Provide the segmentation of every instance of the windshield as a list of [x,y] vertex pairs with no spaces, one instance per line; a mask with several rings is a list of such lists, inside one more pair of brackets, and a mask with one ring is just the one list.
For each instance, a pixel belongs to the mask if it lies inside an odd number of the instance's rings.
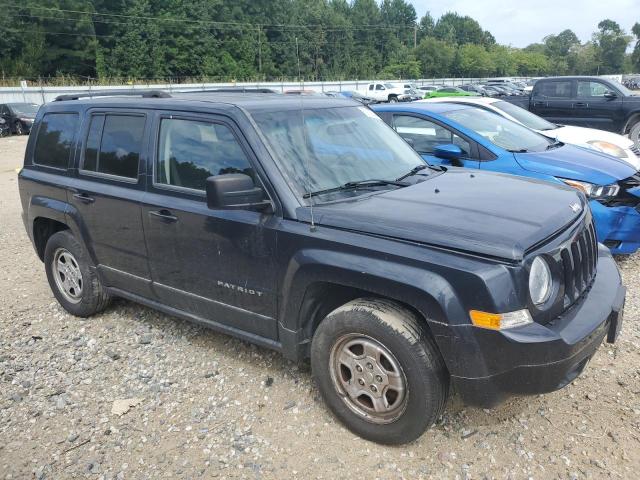
[[[374,113],[365,107],[342,107],[304,110],[304,129],[302,125],[302,111],[286,111],[257,113],[251,114],[274,153],[280,169],[301,199],[305,193],[339,187],[347,183],[371,179],[394,180],[409,172],[413,167],[426,164],[412,148]],[[367,192],[362,190],[339,193],[342,195],[357,195]],[[321,201],[326,197],[316,197],[316,201]]]
[[525,126],[534,130],[545,131],[559,128],[556,125],[516,105],[503,101],[492,103],[492,106],[506,113]]
[[477,108],[466,108],[445,113],[443,115],[467,128],[476,132],[497,146],[510,151],[519,152],[537,152],[546,150],[553,142],[546,137],[497,114]]
[[35,117],[38,110],[38,105],[34,104],[24,103],[12,103],[7,105],[16,116],[22,116]]
[[396,86],[394,84],[390,83],[385,83],[384,85],[386,88],[391,89],[396,88]]
[[625,86],[619,82],[615,80],[608,80],[625,96],[632,96],[636,94],[630,90]]

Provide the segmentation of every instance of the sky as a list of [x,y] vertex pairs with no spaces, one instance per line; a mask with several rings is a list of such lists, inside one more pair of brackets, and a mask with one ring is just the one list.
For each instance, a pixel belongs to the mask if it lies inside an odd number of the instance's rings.
[[408,0],[414,5],[419,19],[429,10],[435,20],[448,11],[454,11],[462,15],[469,15],[480,23],[483,29],[490,31],[499,43],[520,48],[539,41],[548,34],[556,34],[569,27],[583,42],[590,40],[593,32],[597,30],[597,24],[606,17],[618,22],[628,34],[633,24],[640,21],[640,0],[532,0],[516,1],[494,0],[452,0],[448,1],[418,0]]

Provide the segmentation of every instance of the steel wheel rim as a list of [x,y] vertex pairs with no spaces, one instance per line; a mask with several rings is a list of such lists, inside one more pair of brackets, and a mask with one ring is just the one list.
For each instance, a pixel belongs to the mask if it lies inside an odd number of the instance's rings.
[[63,248],[58,248],[55,253],[51,265],[54,278],[58,291],[62,294],[65,299],[71,303],[78,303],[82,300],[83,282],[82,273],[78,263],[74,256],[67,250]]
[[387,424],[396,421],[405,411],[408,399],[408,389],[406,377],[399,362],[391,352],[380,342],[368,336],[359,334],[348,334],[339,338],[332,347],[329,363],[331,378],[338,394],[350,410],[366,421],[377,424]]

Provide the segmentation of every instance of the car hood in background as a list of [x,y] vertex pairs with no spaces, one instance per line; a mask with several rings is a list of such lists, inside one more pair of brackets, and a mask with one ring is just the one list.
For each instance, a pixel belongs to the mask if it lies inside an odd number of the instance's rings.
[[617,158],[594,150],[572,145],[566,145],[543,152],[525,153],[514,153],[516,160],[521,167],[532,172],[602,185],[610,184],[634,175],[636,171],[629,163]]
[[632,165],[636,170],[640,170],[640,159],[629,149],[635,144],[628,137],[611,132],[592,128],[573,126],[559,126],[559,128],[552,130],[538,131],[544,135],[556,139],[562,142],[582,146],[588,148],[594,148],[587,143],[590,141],[604,141],[616,145],[624,150],[628,157],[622,159]]
[[[585,205],[584,197],[574,189],[541,181],[503,174],[451,168],[445,173],[436,175],[418,184],[352,200],[314,206],[314,218],[316,225],[333,227],[431,245],[514,261],[521,260],[528,249],[562,229],[581,215]],[[298,220],[310,222],[309,207],[300,207],[297,212]]]

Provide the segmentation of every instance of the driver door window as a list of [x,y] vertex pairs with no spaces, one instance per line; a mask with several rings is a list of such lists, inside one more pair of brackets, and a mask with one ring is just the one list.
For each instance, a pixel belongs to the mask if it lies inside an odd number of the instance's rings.
[[409,140],[415,150],[422,155],[432,155],[437,145],[454,144],[460,147],[467,159],[470,155],[471,149],[470,143],[450,130],[440,125],[425,119],[407,115],[394,115],[394,128],[405,140]]
[[206,179],[211,176],[233,173],[241,173],[246,174],[254,178],[254,172],[243,150],[231,130],[225,125],[194,120],[164,118],[161,122],[160,129],[158,152],[155,174],[155,183],[194,190],[205,191]]
[[578,98],[591,97],[604,97],[605,93],[609,90],[605,85],[599,82],[593,81],[578,81],[577,94]]
[[379,84],[376,85],[376,90],[385,90],[385,87],[383,85]]

